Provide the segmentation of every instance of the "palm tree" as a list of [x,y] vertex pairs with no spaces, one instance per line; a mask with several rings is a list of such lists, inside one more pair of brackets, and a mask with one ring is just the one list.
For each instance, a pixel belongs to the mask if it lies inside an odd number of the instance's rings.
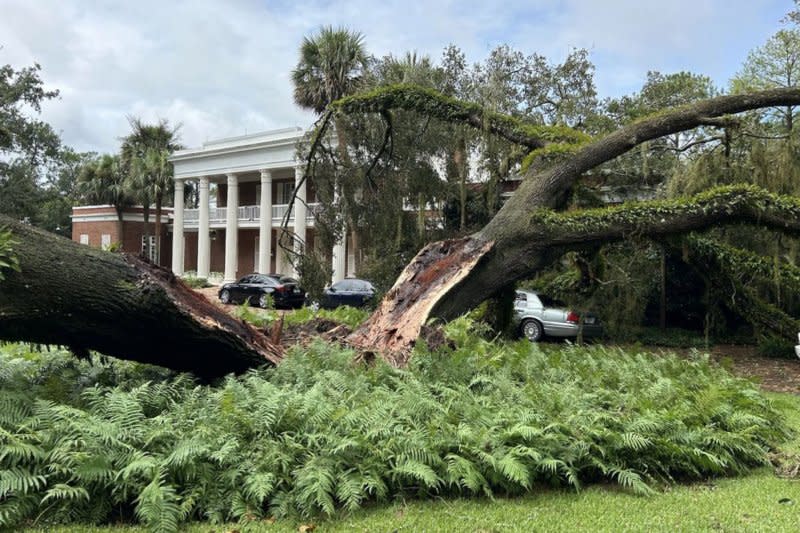
[[[304,38],[300,48],[300,56],[296,67],[292,72],[292,80],[295,86],[294,93],[295,102],[301,107],[312,110],[318,114],[322,113],[331,102],[356,91],[361,87],[369,61],[361,33],[341,28],[327,26],[321,28],[318,34]],[[340,118],[334,117],[334,124],[337,137],[338,150],[343,164],[348,167],[349,159],[344,125]],[[353,213],[350,214],[354,243],[358,241],[357,226],[352,223]],[[358,256],[356,256],[356,267],[358,270]]]
[[160,265],[161,235],[161,213],[164,200],[174,193],[173,168],[168,161],[169,154],[182,147],[178,142],[180,126],[171,127],[167,121],[163,119],[156,124],[146,124],[141,119],[130,117],[131,133],[123,139],[121,150],[122,158],[128,171],[130,182],[144,208],[145,228],[145,242],[149,243],[149,211],[151,203],[155,202],[155,229],[156,241],[154,261]]
[[121,164],[120,157],[115,155],[104,155],[99,158],[86,164],[81,170],[78,177],[78,188],[88,203],[109,204],[114,207],[117,215],[117,237],[121,243],[123,236],[123,212],[124,208],[133,204],[134,198]]
[[323,112],[329,103],[356,91],[361,84],[364,72],[368,65],[368,57],[364,46],[362,34],[342,28],[335,29],[330,26],[321,28],[317,35],[304,38],[300,50],[300,56],[297,66],[292,72],[292,80],[295,86],[294,97],[297,104],[304,108],[311,109],[319,114]]

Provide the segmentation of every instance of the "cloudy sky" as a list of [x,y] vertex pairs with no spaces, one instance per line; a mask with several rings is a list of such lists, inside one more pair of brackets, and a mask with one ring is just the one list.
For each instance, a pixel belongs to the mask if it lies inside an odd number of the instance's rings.
[[41,115],[61,133],[65,143],[79,150],[115,151],[120,137],[128,131],[127,115],[152,120],[163,118],[182,125],[182,142],[197,147],[206,140],[289,126],[307,127],[314,118],[292,102],[290,75],[302,37],[325,25],[344,26],[364,33],[368,50],[377,56],[414,50],[437,59],[450,42],[462,47],[471,63],[483,59],[495,45],[506,43],[526,53],[537,52],[560,62],[573,47],[589,48],[596,70],[596,82],[601,96],[617,96],[639,89],[649,69],[666,73],[684,70],[710,75],[723,88],[740,67],[749,50],[760,45],[780,27],[780,19],[794,4],[788,0],[511,0],[502,3],[488,0],[350,0],[339,2],[296,0],[159,0],[0,0],[0,63],[20,68],[38,62],[47,85],[60,90],[60,99],[46,104]]

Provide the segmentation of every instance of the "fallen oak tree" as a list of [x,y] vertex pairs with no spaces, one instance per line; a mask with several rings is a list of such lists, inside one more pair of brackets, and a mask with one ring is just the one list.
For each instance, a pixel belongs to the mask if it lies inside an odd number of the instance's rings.
[[[683,233],[729,222],[748,222],[796,235],[800,229],[800,206],[797,199],[775,195],[753,187],[730,187],[671,202],[648,202],[609,209],[567,213],[552,212],[581,174],[650,139],[707,124],[720,124],[725,115],[762,107],[800,103],[800,89],[782,89],[747,95],[720,97],[659,114],[623,128],[606,137],[578,148],[568,159],[540,173],[530,168],[520,188],[485,228],[472,236],[429,244],[409,264],[369,320],[347,338],[359,350],[378,353],[393,365],[404,366],[423,325],[432,317],[453,318],[517,280],[526,278],[568,251],[634,235],[657,237]],[[261,333],[230,317],[188,289],[168,272],[127,256],[117,256],[84,247],[3,218],[0,223],[9,227],[16,241],[21,272],[10,272],[0,286],[0,339],[67,345],[79,354],[91,349],[116,357],[158,364],[209,378],[280,360],[283,352]]]

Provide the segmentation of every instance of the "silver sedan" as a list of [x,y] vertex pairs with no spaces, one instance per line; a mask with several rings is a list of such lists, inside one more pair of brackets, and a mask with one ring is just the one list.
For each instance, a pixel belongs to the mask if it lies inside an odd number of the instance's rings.
[[576,337],[581,333],[583,337],[592,337],[601,335],[603,330],[598,317],[590,313],[581,314],[565,308],[564,304],[533,291],[525,290],[517,290],[516,295],[514,310],[522,334],[532,342],[539,341],[543,336],[554,337]]

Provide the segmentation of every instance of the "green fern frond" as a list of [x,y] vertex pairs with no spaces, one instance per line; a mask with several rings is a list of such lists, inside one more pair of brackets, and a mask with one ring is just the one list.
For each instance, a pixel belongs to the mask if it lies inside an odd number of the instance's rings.
[[395,466],[391,471],[393,477],[405,477],[420,481],[425,488],[434,490],[438,489],[443,481],[429,465],[413,460],[407,459]]
[[135,514],[141,520],[153,531],[169,533],[177,531],[181,517],[181,507],[175,488],[166,482],[165,473],[160,471],[144,488],[136,500]]
[[81,500],[88,501],[90,499],[88,491],[83,487],[72,486],[62,483],[58,483],[46,491],[40,503],[43,505],[51,500],[60,500],[70,502],[76,502]]
[[36,474],[22,468],[16,467],[12,467],[7,469],[0,471],[0,497],[5,497],[11,494],[18,495],[27,494],[32,492],[41,490],[47,483],[47,479],[44,475]]

